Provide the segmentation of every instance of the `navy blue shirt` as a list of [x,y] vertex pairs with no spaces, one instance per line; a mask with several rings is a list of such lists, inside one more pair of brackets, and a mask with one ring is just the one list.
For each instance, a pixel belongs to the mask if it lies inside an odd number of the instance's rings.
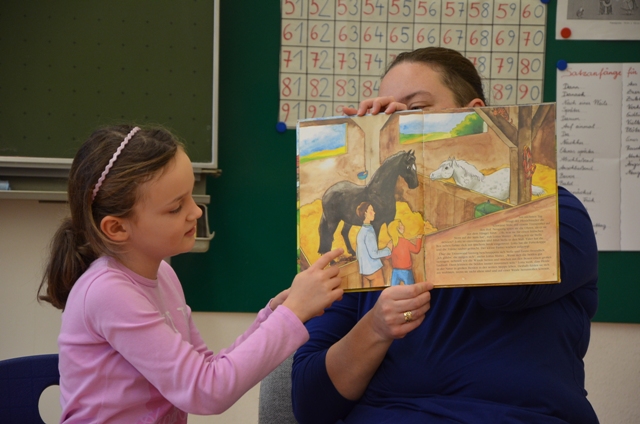
[[327,374],[325,360],[327,349],[341,338],[374,306],[381,292],[347,293],[321,316],[306,323],[311,339],[296,352],[293,365],[292,390],[294,413],[301,423],[498,423],[563,423],[590,424],[599,422],[586,396],[583,358],[589,345],[591,319],[597,309],[597,248],[590,218],[580,201],[561,186],[559,192],[561,284],[500,287],[432,289],[431,307],[420,327],[403,338],[394,341],[363,395],[358,401],[349,401],[338,393]]

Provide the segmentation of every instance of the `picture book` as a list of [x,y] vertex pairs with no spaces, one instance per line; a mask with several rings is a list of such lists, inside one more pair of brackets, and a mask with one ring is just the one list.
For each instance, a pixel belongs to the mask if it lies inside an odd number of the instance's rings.
[[334,248],[342,247],[345,253],[330,265],[340,267],[343,288],[347,291],[377,290],[394,285],[428,281],[436,287],[452,287],[556,283],[560,282],[556,149],[556,108],[554,103],[457,109],[439,111],[408,111],[386,114],[301,120],[297,125],[298,217],[298,254],[300,271],[306,269],[322,255]]

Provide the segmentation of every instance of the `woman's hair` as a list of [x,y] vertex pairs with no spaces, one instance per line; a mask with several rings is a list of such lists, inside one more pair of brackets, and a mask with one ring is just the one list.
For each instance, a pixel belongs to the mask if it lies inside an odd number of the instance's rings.
[[398,230],[399,225],[401,224],[401,220],[397,219],[395,219],[387,225],[387,231],[393,243],[393,246],[397,246],[399,238],[403,237]]
[[404,62],[417,63],[423,63],[430,66],[435,70],[440,72],[443,84],[453,92],[456,103],[460,106],[464,106],[477,97],[487,104],[484,94],[482,84],[482,80],[473,64],[465,57],[457,51],[451,49],[440,47],[427,47],[407,52],[400,53],[388,67],[383,77],[396,65]]
[[[134,127],[124,125],[98,129],[82,144],[71,165],[68,184],[68,198],[71,216],[64,220],[52,239],[48,264],[38,291],[38,298],[51,303],[55,308],[64,309],[71,288],[94,260],[103,255],[117,256],[122,246],[106,237],[100,229],[101,220],[106,216],[123,217],[132,216],[134,206],[140,196],[139,187],[159,174],[175,156],[182,143],[164,128],[151,128],[139,130],[124,147],[108,172],[92,202],[94,188],[105,168],[120,145]],[[46,284],[46,294],[41,293]]]

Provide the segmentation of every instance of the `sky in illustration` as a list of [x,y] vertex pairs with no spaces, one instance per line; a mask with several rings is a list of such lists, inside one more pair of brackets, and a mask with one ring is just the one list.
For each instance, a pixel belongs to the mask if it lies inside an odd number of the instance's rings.
[[449,132],[469,115],[476,112],[450,113],[416,114],[404,116],[400,116],[400,133],[405,134],[416,134],[445,133]]
[[346,145],[346,123],[344,124],[328,125],[304,127],[298,128],[298,147],[300,156],[305,156],[327,150],[333,150],[342,147]]

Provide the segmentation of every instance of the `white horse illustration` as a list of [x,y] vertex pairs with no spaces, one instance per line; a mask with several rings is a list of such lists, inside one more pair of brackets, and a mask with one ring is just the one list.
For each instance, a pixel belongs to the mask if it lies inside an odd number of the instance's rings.
[[[438,169],[430,174],[430,180],[436,180],[447,179],[452,177],[457,185],[500,200],[504,201],[509,198],[510,178],[510,168],[503,168],[489,175],[484,175],[471,164],[463,160],[457,160],[454,158],[450,158],[441,163]],[[540,187],[532,185],[532,194],[539,196],[545,194],[545,190]]]

